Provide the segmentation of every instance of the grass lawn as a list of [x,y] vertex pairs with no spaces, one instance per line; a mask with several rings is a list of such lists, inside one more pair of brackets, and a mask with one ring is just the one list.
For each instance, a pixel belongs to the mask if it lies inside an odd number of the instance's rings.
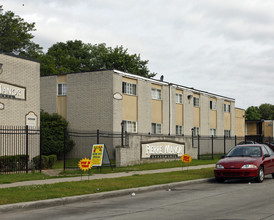
[[[217,158],[213,160],[194,160],[188,165],[184,163],[180,160],[157,163],[149,163],[136,165],[132,166],[122,167],[115,167],[112,169],[109,167],[103,167],[102,169],[98,169],[94,167],[88,172],[84,172],[79,169],[67,170],[65,172],[61,172],[61,175],[53,177],[37,172],[31,172],[28,174],[6,174],[0,175],[0,184],[10,183],[17,182],[33,180],[45,179],[54,178],[67,177],[83,175],[90,175],[99,173],[104,174],[110,173],[125,172],[135,171],[150,170],[170,168],[179,167],[183,167],[201,165],[211,164],[215,164],[218,160]],[[54,169],[63,169],[63,161],[57,161],[54,165]],[[70,163],[77,163],[79,162],[78,158],[70,161]]]
[[154,174],[138,175],[127,177],[108,179],[95,180],[74,182],[69,182],[46,185],[38,185],[19,187],[0,189],[0,205],[7,204],[31,201],[41,200],[64,197],[78,195],[90,194],[94,193],[117,190],[131,188],[154,185],[160,184],[164,184],[189,180],[204,178],[209,178],[213,177],[213,168],[204,168],[206,169],[194,170],[187,170],[174,172]]
[[53,178],[49,176],[38,172],[36,173],[31,173],[27,174],[23,173],[17,174],[6,174],[0,175],[0,184],[4,184],[16,182],[28,181],[31,180],[39,180]]
[[[204,160],[198,160],[194,159],[191,163],[187,164],[183,163],[182,162],[181,160],[171,161],[156,163],[148,163],[131,166],[123,167],[115,167],[112,169],[109,167],[102,167],[102,169],[98,169],[94,167],[89,171],[90,174],[103,173],[108,173],[125,172],[134,171],[149,170],[162,169],[178,167],[195,166],[199,165],[216,164],[219,159],[219,157],[215,157],[214,161],[210,159]],[[66,169],[65,172],[62,172],[62,175],[78,175],[85,174],[78,169]],[[54,168],[63,168],[63,161],[58,161]],[[71,164],[77,161],[78,164],[79,160],[73,160],[69,163]],[[62,164],[62,166],[59,165]]]

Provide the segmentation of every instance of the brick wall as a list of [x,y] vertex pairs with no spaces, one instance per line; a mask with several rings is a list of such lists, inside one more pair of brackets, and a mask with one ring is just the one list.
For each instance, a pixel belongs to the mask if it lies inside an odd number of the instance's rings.
[[0,98],[0,103],[4,104],[4,109],[0,109],[0,125],[11,125],[22,126],[26,125],[26,116],[29,112],[33,112],[37,117],[37,126],[41,125],[40,124],[40,63],[31,60],[25,59],[15,56],[0,53],[0,61],[3,65],[3,71],[0,75],[0,81],[4,83],[12,84],[19,87],[24,87],[26,91],[26,100],[21,100],[5,98]]

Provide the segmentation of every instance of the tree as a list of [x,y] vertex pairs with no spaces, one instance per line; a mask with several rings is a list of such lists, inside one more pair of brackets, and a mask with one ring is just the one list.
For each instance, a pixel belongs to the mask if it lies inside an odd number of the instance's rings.
[[[68,128],[68,123],[66,120],[56,113],[52,114],[47,113],[42,110],[40,114],[41,119],[42,137],[42,143],[41,150],[43,155],[49,155],[56,154],[60,159],[60,157],[63,153],[64,141],[64,130]],[[66,149],[65,153],[67,153],[72,150],[73,146],[74,146],[74,142],[67,135],[66,142]]]
[[273,120],[274,118],[274,106],[270,104],[261,104],[259,107],[259,111],[262,117],[262,119],[269,120]]
[[69,41],[65,43],[60,42],[55,44],[49,48],[47,53],[41,58],[41,75],[55,74],[75,72],[84,72],[100,70],[116,69],[122,71],[131,73],[142,76],[148,77],[152,77],[156,75],[155,73],[150,73],[147,67],[148,60],[141,60],[140,55],[134,54],[132,55],[128,54],[128,50],[123,48],[123,46],[113,48],[107,47],[105,43],[92,45],[90,44],[86,44],[79,40]]
[[0,5],[0,51],[12,53],[18,55],[25,56],[31,58],[38,58],[42,53],[42,48],[37,44],[30,40],[34,37],[30,32],[35,31],[35,23],[27,23],[21,18],[17,15],[10,11],[3,13],[3,7],[4,6]]
[[257,120],[261,119],[262,116],[261,115],[259,111],[259,108],[255,106],[250,106],[252,107],[248,107],[246,111],[246,120]]
[[258,120],[262,119],[267,120],[274,120],[274,105],[265,103],[266,104],[262,104],[258,107],[252,106],[247,108],[246,113],[246,119],[249,120]]

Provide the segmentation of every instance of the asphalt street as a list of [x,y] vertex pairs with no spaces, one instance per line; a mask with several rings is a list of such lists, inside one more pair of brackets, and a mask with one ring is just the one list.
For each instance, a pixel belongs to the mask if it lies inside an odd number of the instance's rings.
[[11,219],[29,220],[36,219],[64,219],[68,220],[73,219],[77,219],[81,220],[88,219],[117,219],[121,220],[150,219],[197,219],[224,220],[263,219],[270,220],[274,219],[274,181],[271,176],[267,176],[263,183],[256,183],[245,181],[239,182],[233,181],[220,184],[211,179],[200,183],[194,183],[183,185],[175,185],[168,188],[164,188],[154,191],[149,191],[140,193],[133,190],[122,196],[115,196],[104,199],[85,200],[80,202],[45,208],[40,208],[23,211],[15,211],[1,214],[0,219],[10,220]]

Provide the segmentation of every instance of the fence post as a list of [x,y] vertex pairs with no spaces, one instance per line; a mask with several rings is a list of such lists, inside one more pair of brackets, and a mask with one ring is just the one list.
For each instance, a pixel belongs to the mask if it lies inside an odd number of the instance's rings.
[[213,134],[211,138],[212,140],[212,160],[214,160],[214,138]]
[[226,154],[226,135],[224,135],[224,154]]
[[41,174],[42,166],[42,126],[40,126],[40,161],[39,166],[40,172]]
[[121,125],[121,146],[124,147],[123,135],[124,131],[124,123],[122,120]]
[[26,173],[28,173],[28,125],[25,126],[26,140]]
[[64,130],[64,146],[63,153],[64,167],[63,168],[65,172],[66,162],[66,139],[67,131],[65,127]]
[[237,144],[237,136],[235,134],[235,147]]
[[194,129],[192,127],[191,131],[192,135],[192,149],[194,146]]
[[200,160],[200,135],[198,133],[198,160]]
[[101,143],[100,142],[99,137],[100,133],[98,128],[97,131],[97,144]]

